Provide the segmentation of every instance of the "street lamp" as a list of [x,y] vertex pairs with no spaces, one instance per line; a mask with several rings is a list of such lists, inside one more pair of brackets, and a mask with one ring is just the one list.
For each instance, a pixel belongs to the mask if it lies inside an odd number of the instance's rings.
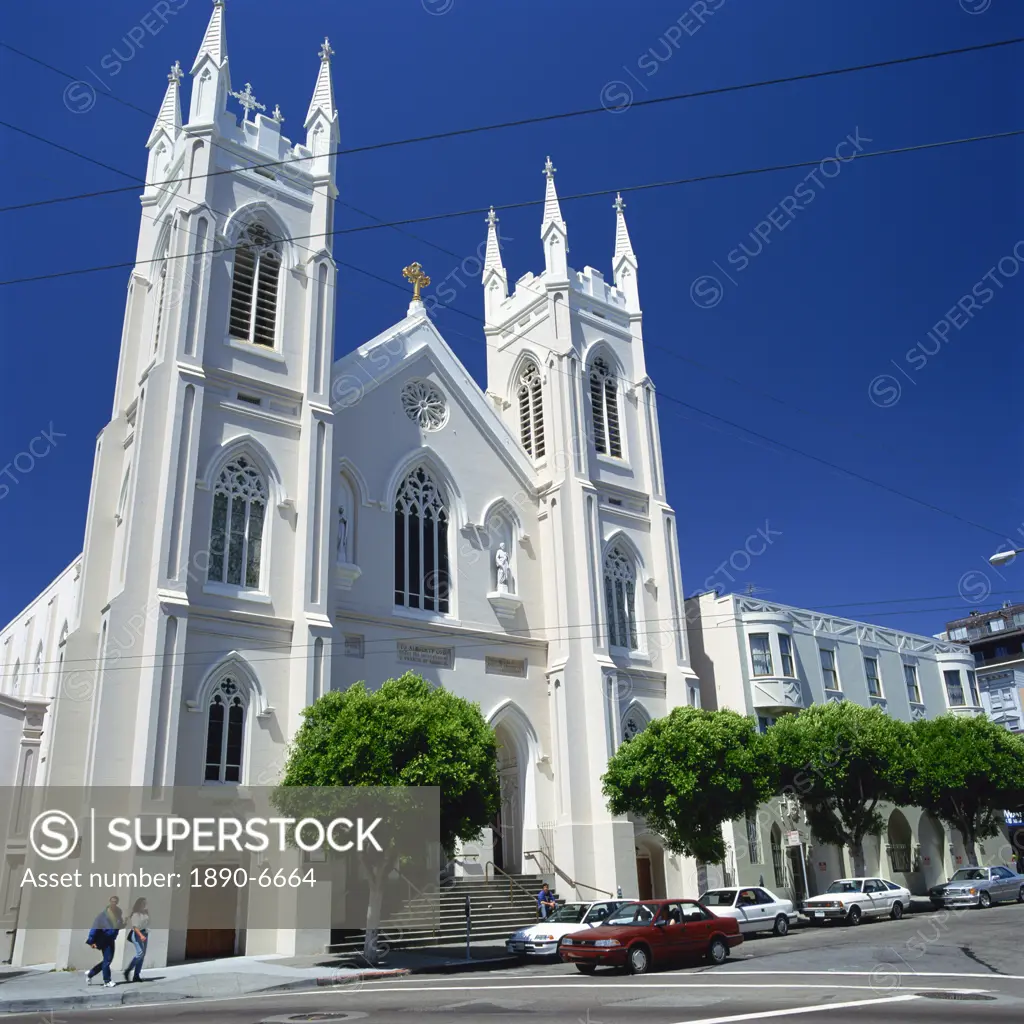
[[993,554],[989,559],[990,564],[994,566],[999,566],[1007,564],[1013,561],[1018,554],[1024,554],[1024,549],[1011,549]]

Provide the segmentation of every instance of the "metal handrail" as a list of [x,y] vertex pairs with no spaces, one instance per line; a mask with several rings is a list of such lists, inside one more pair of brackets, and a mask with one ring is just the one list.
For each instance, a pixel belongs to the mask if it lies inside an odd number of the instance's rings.
[[529,857],[535,859],[538,854],[547,858],[556,874],[574,888],[578,890],[581,887],[589,889],[602,894],[611,898],[615,898],[613,893],[591,885],[574,880],[557,865],[546,851],[538,850],[524,852],[524,857]]
[[495,871],[499,872],[509,879],[509,898],[511,903],[513,895],[512,888],[514,886],[520,889],[532,899],[536,899],[536,894],[529,891],[522,884],[518,882],[507,872],[492,861],[487,861],[485,865],[485,881],[491,881],[487,870],[493,867]]

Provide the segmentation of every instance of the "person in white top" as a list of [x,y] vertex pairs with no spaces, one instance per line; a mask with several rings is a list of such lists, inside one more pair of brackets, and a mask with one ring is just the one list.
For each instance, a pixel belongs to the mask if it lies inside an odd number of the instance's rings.
[[[135,956],[124,971],[125,982],[139,982],[142,965],[145,957],[148,940],[149,918],[146,899],[140,898],[134,902],[129,919],[127,929],[127,936],[134,945],[135,949]],[[134,970],[134,977],[130,976]]]

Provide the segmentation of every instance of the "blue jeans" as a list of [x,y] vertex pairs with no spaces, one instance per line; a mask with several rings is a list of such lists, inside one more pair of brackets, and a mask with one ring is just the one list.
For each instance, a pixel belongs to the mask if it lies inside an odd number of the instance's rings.
[[135,948],[136,955],[129,964],[125,971],[126,975],[134,970],[134,981],[140,980],[140,973],[146,953],[148,942],[148,933],[144,932],[141,940],[135,930],[131,928],[129,936]]
[[89,978],[93,977],[102,970],[103,982],[111,982],[111,973],[110,966],[114,955],[115,947],[113,943],[109,944],[100,948],[102,959],[101,963],[94,966],[88,973]]

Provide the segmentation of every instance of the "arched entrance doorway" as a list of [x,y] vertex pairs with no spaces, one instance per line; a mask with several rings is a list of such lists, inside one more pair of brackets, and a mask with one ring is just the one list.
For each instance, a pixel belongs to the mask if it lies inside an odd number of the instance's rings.
[[931,813],[922,813],[919,824],[919,837],[922,883],[925,891],[930,887],[941,883],[946,880],[944,861],[945,847],[945,835],[943,827]]
[[638,898],[642,900],[666,898],[666,888],[664,851],[660,842],[649,833],[638,836],[635,840]]
[[520,873],[522,860],[522,798],[523,788],[521,776],[525,767],[514,733],[503,723],[499,723],[495,730],[498,742],[497,754],[500,791],[500,802],[499,809],[493,824],[493,861],[495,866],[508,873]]
[[895,808],[888,819],[886,851],[890,870],[893,880],[905,885],[912,890],[918,880],[913,857],[911,828],[903,812]]

